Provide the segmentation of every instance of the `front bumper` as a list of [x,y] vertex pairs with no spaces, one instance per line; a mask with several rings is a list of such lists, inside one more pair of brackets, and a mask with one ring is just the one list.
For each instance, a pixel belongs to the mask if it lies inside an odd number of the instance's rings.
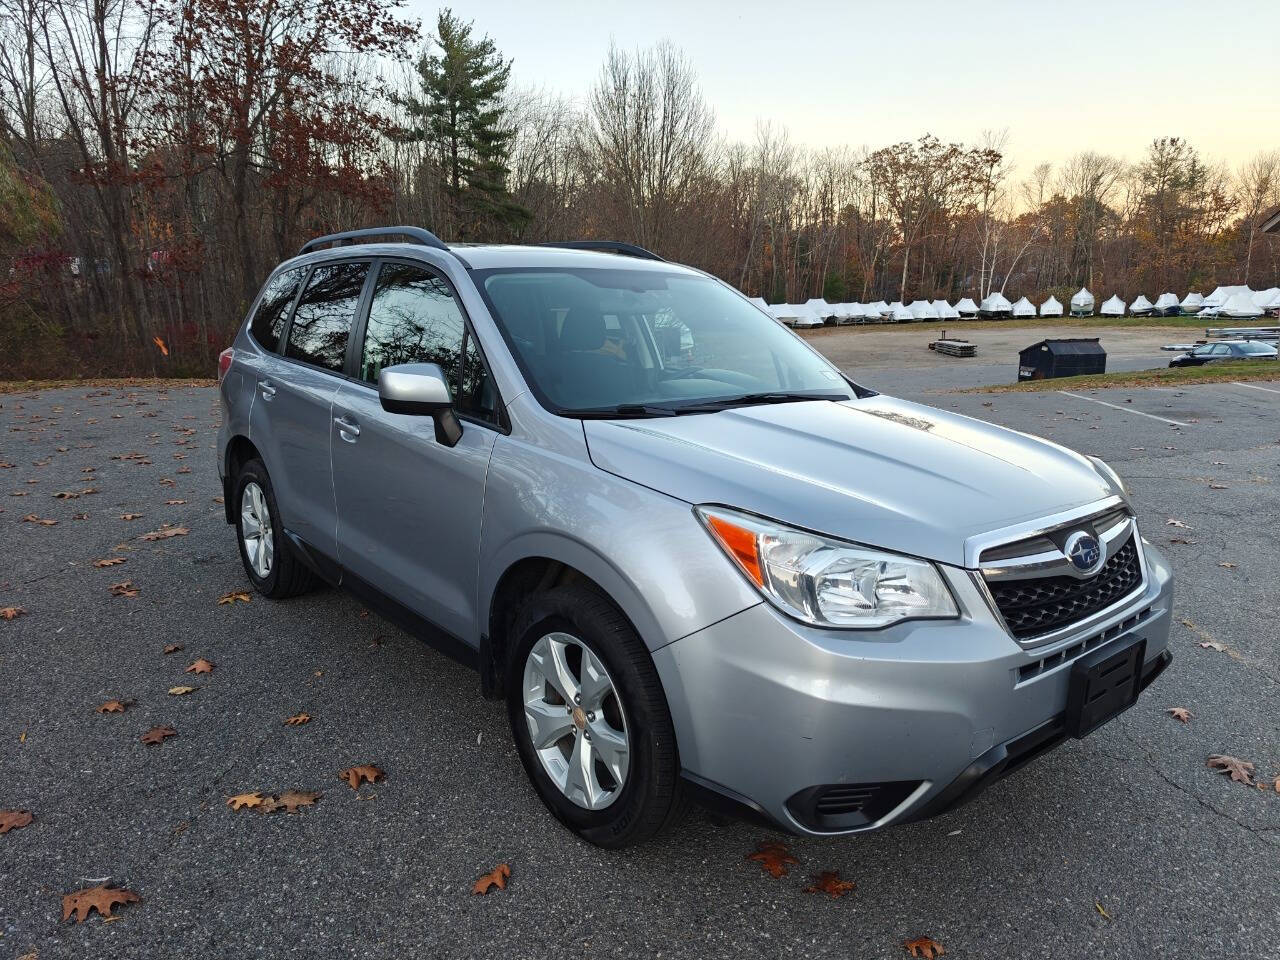
[[1162,555],[1145,542],[1146,585],[1142,594],[1081,632],[1031,650],[1019,645],[996,620],[967,571],[943,568],[963,612],[959,620],[906,622],[877,632],[824,631],[790,620],[765,602],[655,651],[654,657],[671,708],[685,777],[702,790],[796,832],[818,834],[859,832],[930,816],[970,799],[984,786],[1064,739],[1060,720],[1066,709],[1070,667],[1084,650],[1101,650],[1136,634],[1145,638],[1144,686],[1166,665],[1172,598],[1172,574]]

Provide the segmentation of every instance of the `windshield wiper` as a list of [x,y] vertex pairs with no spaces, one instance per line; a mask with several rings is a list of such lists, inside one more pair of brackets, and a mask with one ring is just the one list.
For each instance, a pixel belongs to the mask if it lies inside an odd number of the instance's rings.
[[711,412],[742,406],[822,400],[848,400],[850,395],[842,391],[806,391],[802,392],[770,391],[744,394],[738,396],[679,406],[675,410],[676,414]]
[[612,419],[635,418],[666,417],[676,416],[679,411],[670,407],[645,404],[622,404],[612,407],[570,411],[569,415],[576,418],[589,419]]

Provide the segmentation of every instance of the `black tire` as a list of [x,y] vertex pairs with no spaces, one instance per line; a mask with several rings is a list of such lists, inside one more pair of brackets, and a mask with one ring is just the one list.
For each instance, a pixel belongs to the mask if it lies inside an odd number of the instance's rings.
[[[264,464],[259,459],[251,459],[241,467],[235,478],[233,507],[238,547],[245,571],[257,592],[270,599],[282,599],[298,595],[313,589],[319,580],[296,554],[285,535],[272,484]],[[255,571],[246,551],[241,507],[244,489],[251,482],[256,482],[264,493],[269,512],[274,546],[274,557],[266,576],[261,576]]]
[[[528,599],[514,620],[506,669],[507,706],[512,732],[526,773],[543,802],[564,825],[589,842],[608,849],[635,845],[658,834],[683,816],[686,806],[679,778],[679,763],[672,720],[653,660],[632,626],[610,600],[595,590],[574,584],[553,589]],[[619,796],[605,808],[591,811],[571,801],[548,775],[534,749],[525,714],[522,689],[527,655],[539,639],[554,631],[566,632],[586,645],[603,664],[613,682],[625,716],[629,741],[629,768]]]

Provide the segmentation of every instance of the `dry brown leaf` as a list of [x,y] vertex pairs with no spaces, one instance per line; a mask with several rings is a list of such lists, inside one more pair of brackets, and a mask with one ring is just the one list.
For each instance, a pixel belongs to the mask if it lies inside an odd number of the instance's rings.
[[1180,520],[1170,518],[1166,520],[1166,525],[1184,529],[1191,529],[1188,524]]
[[251,602],[251,598],[250,594],[244,591],[231,591],[219,597],[216,602],[220,605],[233,605],[237,602],[247,603]]
[[921,936],[909,941],[904,942],[904,946],[912,957],[921,958],[925,960],[933,960],[946,954],[943,945],[926,936]]
[[126,521],[130,521],[142,518],[143,516],[142,514],[132,513],[125,513],[120,516],[120,519]]
[[0,609],[0,617],[7,621],[15,619],[20,616],[29,614],[22,606],[9,606]]
[[1199,642],[1198,646],[1205,649],[1212,649],[1218,652],[1223,652],[1227,649],[1225,645],[1217,641],[1210,640],[1208,641]]
[[197,674],[208,674],[213,671],[215,664],[204,658],[199,658],[185,669],[185,672]]
[[339,777],[356,791],[363,782],[374,783],[381,782],[385,777],[385,772],[375,765],[369,764],[364,764],[351,767],[340,772]]
[[110,699],[96,708],[96,712],[101,714],[116,713],[123,713],[133,701],[124,701],[117,699]]
[[259,808],[266,802],[266,798],[258,791],[253,791],[232,796],[227,798],[226,802],[229,807],[234,810]]
[[487,895],[490,890],[495,887],[500,890],[504,890],[511,875],[511,870],[508,864],[504,862],[499,864],[491,871],[479,877],[473,886],[472,895]]
[[811,878],[813,882],[804,891],[808,893],[827,893],[835,900],[854,890],[856,883],[841,879],[839,871],[823,871],[818,875]]
[[323,795],[318,792],[309,792],[290,790],[281,793],[265,801],[260,808],[263,812],[275,812],[281,810],[291,814],[298,812],[301,807],[314,805]]
[[198,687],[188,686],[176,686],[171,688],[167,691],[170,696],[180,696],[189,694],[199,689]]
[[1180,707],[1174,707],[1166,709],[1166,713],[1183,724],[1187,724],[1193,716],[1188,709]]
[[746,859],[760,863],[762,869],[775,878],[780,878],[788,874],[790,865],[798,864],[800,861],[790,854],[785,845],[775,842],[767,842],[758,845],[756,852],[749,855]]
[[187,501],[183,499],[171,499],[165,501],[165,505],[183,505],[187,503]]
[[62,899],[63,909],[62,919],[64,922],[74,914],[78,924],[84,922],[95,908],[101,917],[110,919],[114,907],[123,904],[140,902],[140,897],[132,891],[100,885],[64,895]]
[[94,561],[95,568],[103,568],[118,565],[127,562],[127,558],[123,557],[110,557]]
[[145,541],[155,541],[189,534],[189,529],[184,526],[169,526],[165,525],[160,529],[141,535],[139,539]]
[[173,643],[175,644],[168,644],[163,648],[162,653],[166,655],[181,651],[184,648],[182,644]]
[[143,744],[150,745],[157,745],[163,743],[166,739],[177,735],[177,731],[173,727],[166,725],[158,725],[153,727],[141,736],[140,740]]
[[1232,781],[1252,785],[1252,777],[1255,768],[1253,763],[1228,755],[1211,755],[1207,761],[1207,766],[1212,769],[1218,770],[1228,775]]
[[19,829],[28,825],[34,820],[33,816],[29,811],[21,810],[0,810],[0,836],[12,830]]
[[1099,901],[1095,901],[1095,908],[1101,916],[1109,921],[1113,919],[1111,916]]
[[287,718],[283,721],[284,725],[293,726],[299,726],[310,722],[311,718],[306,712],[302,712]]
[[132,597],[137,596],[140,591],[129,579],[115,584],[110,585],[109,590],[113,596],[119,596]]
[[28,514],[22,518],[24,522],[28,522],[44,526],[49,526],[56,525],[59,521],[49,518],[42,518],[35,514]]
[[62,491],[52,494],[53,499],[66,500],[77,499],[80,495],[79,493],[71,491]]
[[175,486],[175,481],[170,478],[163,478],[158,482],[162,485],[169,486]]

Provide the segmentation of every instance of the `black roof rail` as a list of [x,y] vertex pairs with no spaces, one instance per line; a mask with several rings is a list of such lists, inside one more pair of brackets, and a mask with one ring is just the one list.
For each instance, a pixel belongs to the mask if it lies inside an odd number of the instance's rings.
[[314,238],[303,245],[298,254],[299,256],[308,253],[325,244],[349,242],[364,238],[387,236],[403,236],[419,244],[448,251],[448,246],[430,231],[414,226],[389,226],[366,228],[340,232]]
[[538,246],[610,252],[626,256],[655,261],[666,262],[662,257],[640,246],[624,242],[604,240],[579,240],[575,241],[547,242],[536,244]]

